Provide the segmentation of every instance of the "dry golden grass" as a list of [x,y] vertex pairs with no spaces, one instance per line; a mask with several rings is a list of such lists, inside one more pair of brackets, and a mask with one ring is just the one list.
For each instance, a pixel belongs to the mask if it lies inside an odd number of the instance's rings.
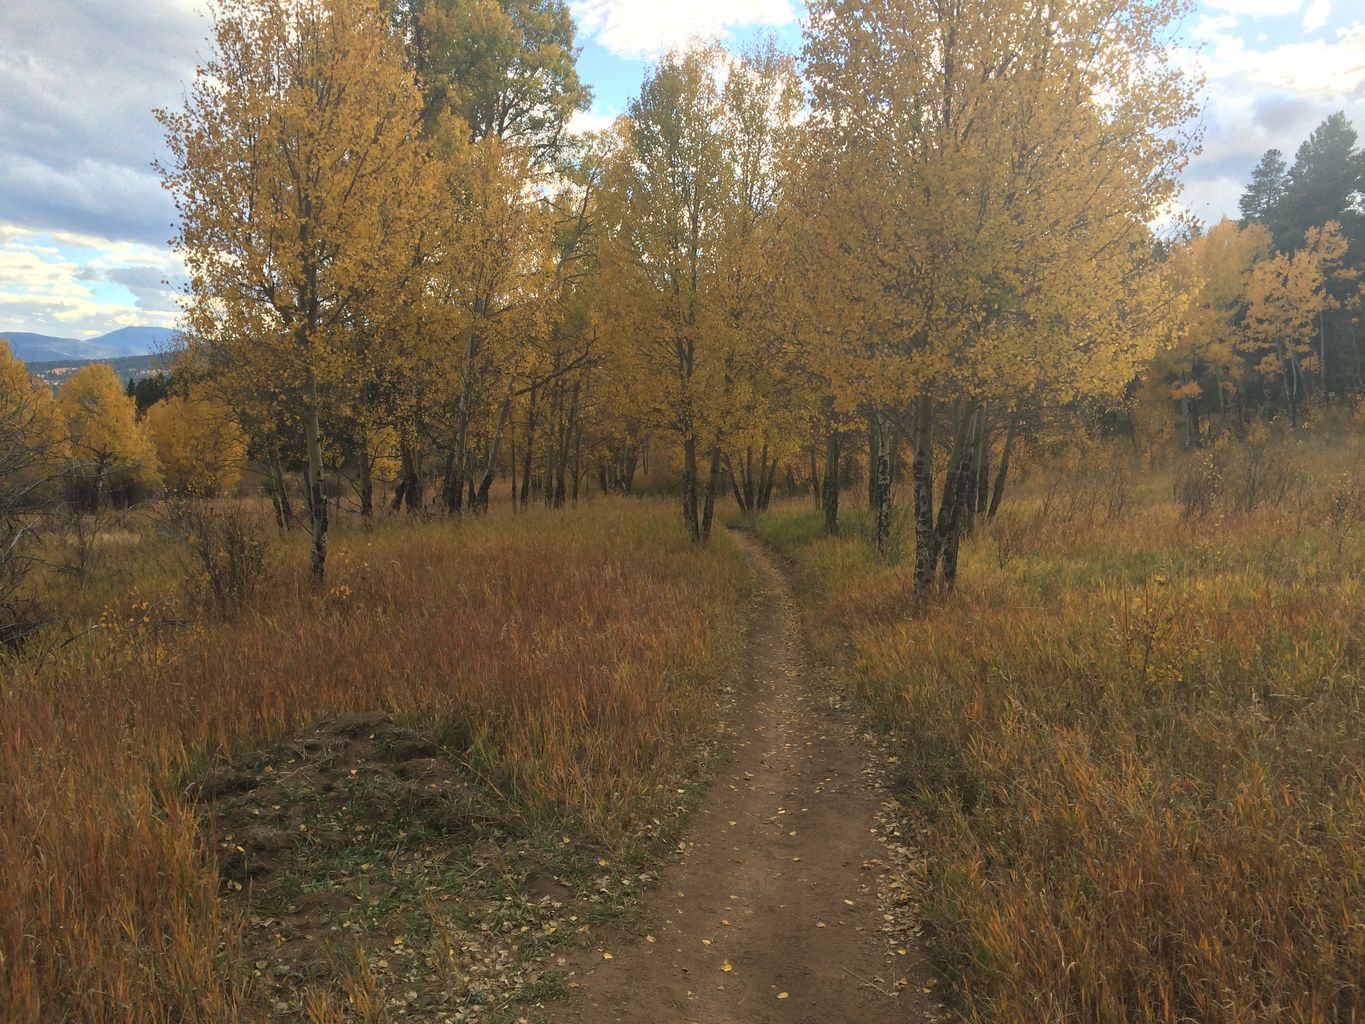
[[815,512],[792,506],[757,524],[759,532],[793,560],[815,643],[899,745],[904,785],[929,821],[929,910],[938,946],[970,1020],[1048,1024],[1058,1021],[1353,1022],[1365,1017],[1365,518],[1332,513],[1342,487],[1338,457],[1301,461],[1310,495],[1253,516],[1219,515],[1198,523],[1183,522],[1167,481],[1144,481],[1142,504],[1121,521],[1050,522],[1039,517],[1043,481],[967,545],[957,595],[917,610],[909,564],[879,565],[851,518],[847,537],[824,539]]
[[187,770],[282,735],[326,711],[379,709],[459,739],[466,759],[525,821],[567,821],[602,844],[625,843],[637,819],[652,814],[664,782],[685,771],[699,737],[713,728],[717,695],[734,671],[745,568],[730,544],[691,549],[668,508],[602,500],[587,510],[340,534],[332,552],[327,592],[315,595],[305,586],[301,552],[292,547],[246,607],[225,619],[170,625],[160,596],[129,587],[95,633],[50,657],[12,663],[0,690],[0,1020],[21,1024],[70,1020],[81,1024],[234,1021],[246,1015],[242,974],[234,951],[235,920],[219,905],[217,871],[195,809],[183,796]]

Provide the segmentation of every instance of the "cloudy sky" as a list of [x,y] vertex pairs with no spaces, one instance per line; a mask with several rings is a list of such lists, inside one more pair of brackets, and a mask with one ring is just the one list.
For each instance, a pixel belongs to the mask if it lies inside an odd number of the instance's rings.
[[[152,107],[178,104],[208,43],[203,0],[5,0],[0,26],[0,329],[85,338],[127,325],[174,325],[177,264],[167,245],[175,214],[150,165],[163,150]],[[1207,222],[1236,212],[1236,197],[1261,152],[1273,146],[1291,153],[1314,126],[1333,110],[1343,110],[1365,135],[1365,12],[1357,0],[1203,0],[1185,25],[1182,59],[1208,76],[1205,147],[1186,174],[1184,206]],[[597,127],[623,110],[650,58],[693,35],[716,34],[733,41],[766,30],[793,47],[799,42],[801,0],[570,0],[583,46],[581,73],[596,89],[595,109],[579,118],[581,127]]]

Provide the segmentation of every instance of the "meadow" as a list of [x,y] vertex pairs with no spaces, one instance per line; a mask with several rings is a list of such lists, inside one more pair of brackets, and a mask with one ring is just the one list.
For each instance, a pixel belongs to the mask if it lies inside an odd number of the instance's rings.
[[[1152,467],[1127,446],[1034,465],[1015,499],[965,547],[958,590],[949,601],[916,601],[909,557],[879,561],[866,538],[866,516],[846,517],[842,535],[826,538],[818,511],[791,504],[753,523],[757,533],[790,561],[814,649],[887,735],[904,804],[921,824],[928,860],[924,908],[934,948],[956,988],[963,1017],[975,1021],[1347,1022],[1365,1014],[1365,729],[1362,725],[1365,659],[1365,512],[1357,446],[1298,441],[1226,449],[1218,482],[1211,479],[1206,452]],[[1245,512],[1246,467],[1273,464],[1280,480]],[[1199,479],[1215,492],[1194,501]]]
[[[563,876],[624,875],[679,820],[679,794],[697,772],[738,669],[747,568],[727,544],[694,551],[661,508],[619,501],[561,514],[543,513],[338,532],[328,589],[315,593],[306,582],[302,539],[275,540],[254,505],[223,502],[194,521],[137,514],[105,532],[89,579],[49,583],[94,619],[74,643],[39,639],[6,666],[0,697],[0,1018],[8,1022],[163,1022],[333,1018],[343,1005],[367,1020],[386,1020],[394,998],[380,964],[411,953],[436,986],[497,1008],[526,982],[508,961],[471,989],[481,953],[464,956],[435,900],[486,898],[551,910],[524,891],[530,862]],[[308,913],[303,895],[338,887],[369,907],[369,917],[338,936],[334,905]],[[292,912],[296,930],[323,932],[310,964],[284,963],[276,986],[267,985]],[[238,815],[265,814],[275,832],[225,843],[214,813],[224,802]],[[278,876],[252,879],[241,861],[270,854],[286,862]],[[271,775],[305,766],[314,774],[268,790]],[[354,877],[370,864],[387,882],[354,889]],[[414,794],[393,774],[432,781]],[[497,917],[482,903],[473,930]],[[310,834],[299,844],[280,831]]]

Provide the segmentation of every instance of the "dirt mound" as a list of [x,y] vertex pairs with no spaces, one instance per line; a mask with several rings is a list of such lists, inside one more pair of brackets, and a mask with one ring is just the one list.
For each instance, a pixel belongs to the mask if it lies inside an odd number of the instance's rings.
[[228,890],[239,891],[246,882],[266,880],[289,866],[301,850],[344,846],[385,823],[401,820],[405,826],[431,829],[454,841],[474,836],[477,825],[492,823],[487,809],[478,808],[477,792],[459,765],[427,737],[399,725],[383,713],[331,714],[241,763],[213,765],[189,786],[190,794],[207,805],[218,852],[220,873]]

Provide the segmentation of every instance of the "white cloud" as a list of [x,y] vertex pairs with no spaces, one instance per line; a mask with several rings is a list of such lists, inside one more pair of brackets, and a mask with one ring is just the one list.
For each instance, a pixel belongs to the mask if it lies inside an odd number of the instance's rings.
[[75,337],[90,337],[120,326],[174,326],[180,312],[174,282],[184,271],[177,257],[169,251],[137,243],[62,232],[47,234],[0,222],[0,328]]
[[777,27],[792,24],[798,16],[791,0],[675,0],[571,0],[571,10],[582,32],[613,53],[626,58],[652,57],[687,43],[690,38],[718,36],[733,28],[756,25]]
[[578,111],[571,118],[567,126],[567,131],[571,134],[581,134],[602,131],[611,127],[621,115],[617,112],[609,109],[603,111],[595,107],[588,111]]
[[1314,32],[1325,25],[1331,13],[1331,0],[1311,0],[1303,16],[1302,26],[1305,31]]
[[1207,77],[1204,148],[1184,174],[1185,189],[1182,201],[1193,213],[1209,223],[1224,215],[1237,216],[1237,200],[1263,151],[1278,147],[1290,161],[1299,144],[1330,114],[1341,109],[1357,127],[1365,132],[1365,25],[1358,22],[1336,30],[1331,38],[1266,45],[1262,37],[1251,41],[1211,24],[1202,50],[1177,50],[1176,57],[1184,66],[1202,71]]
[[1223,11],[1238,17],[1264,17],[1285,16],[1297,13],[1302,6],[1303,0],[1204,0],[1202,7],[1210,9]]
[[1365,23],[1355,22],[1336,31],[1336,40],[1313,40],[1285,44],[1266,49],[1249,49],[1240,37],[1226,33],[1216,33],[1210,36],[1211,46],[1206,53],[1190,53],[1190,61],[1204,70],[1211,82],[1220,79],[1241,79],[1250,84],[1301,93],[1334,94],[1341,97],[1355,93],[1365,81]]

